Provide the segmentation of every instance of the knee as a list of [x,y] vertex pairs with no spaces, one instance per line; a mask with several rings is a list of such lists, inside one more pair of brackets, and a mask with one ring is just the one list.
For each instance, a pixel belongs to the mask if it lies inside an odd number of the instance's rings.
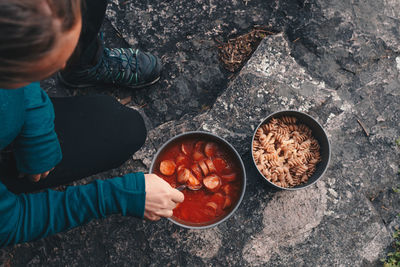
[[136,116],[135,131],[137,132],[136,137],[137,135],[137,143],[139,146],[139,148],[143,146],[146,140],[147,136],[147,131],[144,120],[142,116],[138,111],[134,110],[133,111],[135,112]]
[[127,125],[127,133],[129,134],[131,142],[132,149],[135,151],[139,150],[144,144],[146,140],[147,136],[147,131],[144,120],[142,116],[138,111],[133,109],[127,108],[129,114],[126,121],[125,122]]
[[132,153],[133,153],[140,149],[144,145],[147,136],[147,132],[144,120],[140,113],[136,110],[125,106],[119,103],[115,98],[108,96],[101,96],[99,105],[102,106],[102,109],[108,112],[107,117],[113,118],[113,122],[109,122],[114,125],[114,131],[118,131],[118,135],[120,138],[120,142],[129,147]]

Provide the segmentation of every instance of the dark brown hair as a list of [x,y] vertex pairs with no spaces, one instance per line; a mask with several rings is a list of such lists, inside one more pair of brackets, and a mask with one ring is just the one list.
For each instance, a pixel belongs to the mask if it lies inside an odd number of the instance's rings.
[[41,59],[52,49],[59,34],[71,30],[78,20],[81,15],[81,0],[0,0],[0,87],[6,84],[21,83],[27,78],[21,70],[26,69],[26,65]]

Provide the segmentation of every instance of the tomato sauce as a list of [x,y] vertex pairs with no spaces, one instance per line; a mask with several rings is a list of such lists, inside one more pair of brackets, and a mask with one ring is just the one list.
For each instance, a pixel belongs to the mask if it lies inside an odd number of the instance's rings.
[[[195,191],[187,188],[182,191],[185,197],[184,202],[177,205],[173,212],[174,217],[187,222],[194,223],[203,223],[217,220],[228,214],[235,206],[240,196],[242,185],[242,173],[240,169],[240,163],[235,160],[225,145],[219,143],[214,140],[188,139],[179,140],[171,144],[160,153],[155,165],[154,173],[166,180],[171,186],[175,188],[185,183],[189,186],[192,181],[197,179],[202,188]],[[207,179],[205,183],[203,183],[203,179]]]

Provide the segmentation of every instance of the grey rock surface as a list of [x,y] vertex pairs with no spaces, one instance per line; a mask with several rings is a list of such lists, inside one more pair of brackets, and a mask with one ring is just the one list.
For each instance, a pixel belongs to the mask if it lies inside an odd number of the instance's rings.
[[[110,21],[130,45],[140,44],[169,58],[165,60],[168,74],[160,84],[148,91],[133,93],[135,107],[144,98],[149,105],[140,110],[148,118],[149,134],[146,144],[130,161],[120,168],[89,179],[110,177],[132,171],[147,171],[155,151],[168,139],[179,133],[198,129],[215,133],[231,142],[243,157],[247,171],[248,183],[245,196],[240,207],[228,221],[212,229],[197,231],[183,229],[165,220],[155,223],[117,216],[91,222],[87,225],[34,242],[0,250],[0,262],[5,266],[133,266],[380,266],[379,259],[384,256],[389,248],[394,227],[399,224],[400,196],[391,189],[399,185],[400,150],[394,143],[400,135],[400,37],[398,33],[400,18],[400,7],[398,1],[378,0],[373,2],[312,0],[308,1],[277,1],[266,3],[262,1],[199,1],[188,4],[171,1],[160,3],[112,2],[108,15]],[[307,189],[292,192],[271,190],[264,182],[251,162],[250,143],[254,129],[268,114],[283,109],[294,109],[306,112],[316,118],[328,133],[332,147],[332,156],[329,168],[322,180]],[[205,85],[225,85],[227,77],[218,64],[215,52],[209,52],[204,44],[199,41],[206,37],[219,24],[226,36],[234,29],[238,31],[249,28],[255,22],[269,25],[283,32],[265,38],[247,64],[225,90],[204,98]],[[196,67],[208,64],[209,69],[201,75]],[[201,106],[205,103],[210,106],[203,113]],[[363,122],[368,137],[357,120]],[[142,33],[133,39],[133,32]]]

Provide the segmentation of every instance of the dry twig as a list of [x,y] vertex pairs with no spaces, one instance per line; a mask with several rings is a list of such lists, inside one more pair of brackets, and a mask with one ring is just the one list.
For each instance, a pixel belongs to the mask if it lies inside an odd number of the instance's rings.
[[216,40],[219,44],[218,46],[220,59],[223,63],[225,68],[231,72],[235,72],[241,68],[245,62],[246,62],[257,47],[261,40],[268,35],[272,35],[274,33],[265,29],[265,27],[257,26],[252,31],[248,33],[229,40],[227,43],[221,43],[220,41]]
[[362,128],[367,137],[369,137],[369,133],[368,129],[367,129],[362,121],[357,118],[357,121]]

